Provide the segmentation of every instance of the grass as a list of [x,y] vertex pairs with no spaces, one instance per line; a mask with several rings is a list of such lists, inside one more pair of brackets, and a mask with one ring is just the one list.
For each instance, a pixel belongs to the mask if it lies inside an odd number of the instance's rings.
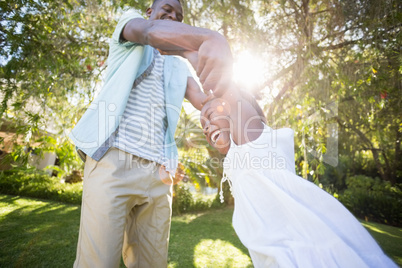
[[[0,267],[71,267],[74,261],[79,224],[80,206],[7,195],[0,195]],[[194,267],[252,267],[251,261],[245,247],[239,241],[231,225],[232,209],[227,208],[195,214],[188,214],[173,217],[172,222],[171,235],[169,251],[169,268]],[[387,254],[402,267],[402,229],[375,223],[361,222],[369,230]]]
[[80,207],[51,201],[42,201],[34,199],[11,196],[0,195],[0,267],[72,267],[72,263],[75,255],[75,245],[78,235],[77,231],[78,229],[80,213]]
[[247,250],[240,242],[231,225],[232,209],[220,209],[198,214],[188,214],[181,216],[175,216],[172,220],[171,234],[169,250],[169,267],[253,267]]
[[390,226],[377,223],[367,222],[361,221],[362,225],[368,230],[373,237],[378,243],[386,254],[392,259],[402,268],[402,228],[398,228]]

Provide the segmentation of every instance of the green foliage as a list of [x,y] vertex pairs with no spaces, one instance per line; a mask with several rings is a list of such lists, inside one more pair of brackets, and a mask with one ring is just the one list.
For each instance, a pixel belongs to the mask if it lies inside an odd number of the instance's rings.
[[28,150],[26,149],[28,144],[23,143],[21,144],[14,144],[12,152],[2,161],[11,163],[14,167],[22,169],[25,168],[29,170],[32,167],[30,161],[29,161],[33,154],[42,157],[45,152],[55,153],[57,158],[57,164],[48,166],[45,169],[56,173],[59,179],[64,178],[72,173],[74,170],[83,171],[84,164],[77,154],[75,147],[67,138],[55,138],[49,135],[44,135],[34,140],[36,146]]
[[[262,82],[256,87],[247,89],[259,96],[267,114],[269,124],[273,127],[288,126],[295,130],[297,169],[299,174],[318,183],[325,181],[340,190],[344,189],[346,176],[342,170],[332,180],[328,175],[336,173],[340,164],[352,174],[366,174],[373,177],[377,176],[393,184],[402,182],[401,113],[401,79],[402,59],[399,54],[402,41],[400,33],[400,23],[402,6],[395,0],[367,1],[359,2],[348,0],[305,1],[301,3],[294,1],[263,1],[241,2],[229,0],[217,1],[204,1],[201,5],[195,0],[185,1],[186,21],[194,25],[216,29],[228,38],[234,51],[234,57],[246,50],[264,62]],[[342,157],[348,157],[358,168],[340,163]],[[368,154],[359,160],[355,155],[359,154]],[[331,145],[330,138],[336,143]]]
[[[6,194],[26,196],[63,202],[73,204],[81,204],[82,196],[82,183],[67,184],[58,178],[49,176],[46,172],[31,167],[23,168],[15,168],[11,170],[0,172],[0,193]],[[187,184],[183,183],[174,185],[173,204],[172,203],[173,214],[178,215],[185,213],[197,211],[204,211],[213,208],[219,208],[224,206],[219,201],[218,195],[213,198],[207,197],[201,194],[193,195],[190,190]]]
[[75,170],[83,171],[84,163],[79,157],[77,153],[74,145],[66,138],[55,138],[51,136],[44,136],[36,141],[41,143],[37,150],[40,152],[43,151],[53,152],[57,155],[58,161],[58,165],[53,165],[46,168],[48,170],[52,170],[56,171],[58,178],[63,178],[71,174]]
[[362,218],[366,218],[370,220],[402,227],[402,194],[401,185],[392,186],[390,182],[385,182],[377,178],[374,179],[363,175],[357,175],[347,179],[346,181],[348,188],[339,196],[339,200],[353,213],[358,217]]
[[[297,154],[302,160],[300,168],[301,175],[306,178],[309,172],[314,171],[313,179],[318,180],[322,171],[322,165],[310,163],[309,154],[321,162],[330,163],[327,158],[333,151],[335,158],[340,154],[352,156],[357,152],[369,152],[375,164],[376,173],[383,179],[392,183],[401,182],[401,169],[402,165],[400,124],[401,102],[400,68],[402,63],[400,55],[401,38],[399,21],[402,7],[397,1],[377,1],[375,5],[370,1],[348,1],[326,0],[317,2],[309,1],[300,4],[293,1],[268,2],[259,0],[260,30],[265,33],[262,51],[260,55],[270,62],[264,90],[265,94],[263,101],[268,114],[268,120],[272,126],[291,126],[295,131]],[[329,147],[327,140],[332,137],[338,140],[337,146]],[[331,103],[336,106],[332,113],[325,113]],[[331,123],[338,127],[336,135],[330,131]],[[331,165],[336,166],[336,161]]]
[[187,176],[195,186],[197,190],[201,190],[207,187],[211,187],[215,188],[218,187],[222,173],[222,167],[221,163],[223,156],[210,146],[206,140],[200,125],[199,119],[200,117],[198,110],[188,114],[183,108],[182,110],[176,133],[176,140],[180,155],[180,162],[184,165]]
[[[402,6],[397,0],[364,1],[340,0],[306,1],[244,1],[230,0],[212,1],[182,0],[186,23],[219,31],[230,41],[235,59],[244,49],[264,62],[262,82],[246,89],[258,95],[267,115],[269,123],[273,128],[287,126],[295,130],[297,173],[317,183],[338,191],[345,189],[347,177],[359,174],[380,178],[394,185],[402,182],[402,128],[401,82],[402,59],[400,49],[402,42],[400,21]],[[26,149],[32,147],[41,152],[48,150],[56,152],[61,162],[60,167],[53,167],[61,178],[83,168],[72,146],[67,144],[66,135],[77,122],[101,85],[101,77],[105,69],[108,52],[108,42],[118,18],[125,8],[133,7],[143,11],[152,2],[147,0],[101,1],[84,0],[80,1],[30,1],[17,0],[13,1],[0,1],[0,84],[1,118],[13,121],[19,144],[11,154],[14,164],[27,167],[29,155]],[[177,132],[182,162],[191,181],[200,189],[207,186],[218,187],[223,168],[210,162],[223,158],[207,145],[198,125],[198,118],[183,114]],[[56,138],[48,138],[44,130],[52,132]],[[338,140],[336,146],[328,143],[330,138]],[[335,109],[329,109],[329,104],[335,104]]]
[[[88,104],[92,100],[106,66],[105,62],[108,54],[108,42],[118,18],[123,11],[122,6],[127,5],[144,10],[147,5],[147,1],[108,1],[104,2],[88,0],[78,1],[27,1],[17,0],[15,1],[0,1],[0,43],[2,48],[0,52],[0,118],[12,121],[18,142],[23,147],[37,147],[35,140],[48,136],[49,132],[65,140],[57,142],[60,147],[67,142],[65,136],[78,121]],[[68,173],[74,168],[61,165],[61,170]]]
[[183,183],[179,183],[173,186],[173,191],[174,189],[172,209],[174,215],[179,215],[183,213],[198,211],[204,211],[212,208],[216,208],[223,207],[219,200],[219,196],[217,194],[214,199],[208,198],[204,196],[200,195],[195,196],[191,193],[189,188],[187,184]]
[[40,198],[74,204],[81,204],[82,190],[82,183],[68,184],[61,182],[59,178],[51,177],[46,173],[34,168],[22,168],[5,171],[0,171],[0,193]]
[[221,208],[225,207],[225,204],[220,202],[219,193],[215,194],[212,199],[211,196],[206,196],[202,194],[193,194],[194,201],[193,208],[194,211],[204,211],[210,209],[214,209]]
[[183,212],[189,211],[194,201],[191,193],[189,189],[186,185],[180,183],[175,185],[174,184],[174,189],[173,200],[172,209],[174,214],[179,214]]
[[338,155],[338,163],[336,167],[326,164],[324,173],[319,178],[319,182],[328,187],[330,187],[338,191],[342,191],[347,188],[346,181],[347,178],[357,174],[365,175],[371,177],[378,177],[379,175],[376,168],[375,163],[370,153],[358,152],[353,156],[349,155]]

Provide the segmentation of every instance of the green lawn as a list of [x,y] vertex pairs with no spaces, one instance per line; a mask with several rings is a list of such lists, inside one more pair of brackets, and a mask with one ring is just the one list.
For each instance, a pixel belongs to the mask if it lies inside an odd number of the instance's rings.
[[402,228],[397,228],[390,226],[377,223],[365,222],[362,221],[362,225],[366,228],[380,245],[386,254],[390,257],[402,268]]
[[[72,267],[75,255],[75,250],[78,234],[80,206],[68,205],[61,203],[4,195],[0,195],[0,267]],[[169,253],[169,267],[252,267],[246,248],[240,243],[231,225],[232,209],[221,209],[198,214],[189,214],[173,217]],[[379,224],[367,223],[362,223],[372,234],[382,247],[386,253],[402,266],[402,229]]]

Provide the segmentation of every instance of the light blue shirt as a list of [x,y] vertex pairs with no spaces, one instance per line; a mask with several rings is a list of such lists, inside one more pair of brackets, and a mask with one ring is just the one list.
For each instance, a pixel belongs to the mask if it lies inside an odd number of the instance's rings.
[[[126,106],[127,101],[132,87],[140,83],[151,71],[150,67],[154,60],[153,48],[149,46],[145,46],[130,42],[121,42],[120,35],[126,23],[134,18],[143,18],[140,14],[134,10],[130,10],[121,17],[111,39],[109,50],[108,67],[103,87],[99,94],[93,101],[83,116],[73,129],[69,136],[77,147],[80,150],[98,162],[111,146],[112,142],[110,139],[118,127]],[[164,164],[169,172],[176,169],[178,161],[178,153],[174,137],[175,132],[181,110],[181,108],[187,85],[188,66],[180,57],[170,56],[165,56],[164,69],[164,86],[166,110],[168,125],[165,135],[164,154]]]

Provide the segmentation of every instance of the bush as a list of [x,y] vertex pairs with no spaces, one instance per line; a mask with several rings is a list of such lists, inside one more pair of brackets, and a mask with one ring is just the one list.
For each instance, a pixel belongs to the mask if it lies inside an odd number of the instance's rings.
[[377,178],[374,179],[363,175],[359,175],[348,178],[346,181],[348,187],[343,194],[339,196],[339,200],[356,216],[370,220],[397,226],[402,226],[402,193],[400,185],[392,186],[389,182],[383,181]]
[[34,168],[24,168],[22,169],[17,169],[4,171],[0,172],[0,193],[6,194],[17,195],[46,199],[74,204],[81,204],[82,192],[82,183],[68,184],[62,182],[58,179],[50,176],[42,170],[38,170]]
[[206,198],[203,196],[199,196],[195,197],[190,191],[189,187],[183,183],[178,184],[174,185],[173,202],[172,209],[174,215],[179,215],[183,213],[189,212],[204,211],[213,208],[219,208],[225,205],[220,203],[219,199],[219,195],[217,194],[214,199]]
[[[69,184],[62,182],[58,178],[49,176],[46,172],[32,168],[19,168],[0,172],[0,193],[4,194],[17,195],[51,200],[80,205],[82,198],[82,183]],[[224,206],[219,202],[219,198],[218,194],[214,199],[207,198],[200,196],[194,197],[185,183],[180,183],[174,186],[173,203],[172,207],[174,215],[179,215],[183,213],[207,210],[211,208],[218,208]]]
[[192,206],[194,201],[191,193],[189,189],[185,184],[180,183],[173,186],[173,202],[172,206],[173,214],[179,215],[180,214],[184,212],[188,212]]
[[212,200],[211,197],[207,196],[201,194],[194,197],[194,202],[192,207],[192,211],[198,211],[207,210],[213,208],[221,208],[225,206],[225,204],[220,202],[219,192],[214,197]]

